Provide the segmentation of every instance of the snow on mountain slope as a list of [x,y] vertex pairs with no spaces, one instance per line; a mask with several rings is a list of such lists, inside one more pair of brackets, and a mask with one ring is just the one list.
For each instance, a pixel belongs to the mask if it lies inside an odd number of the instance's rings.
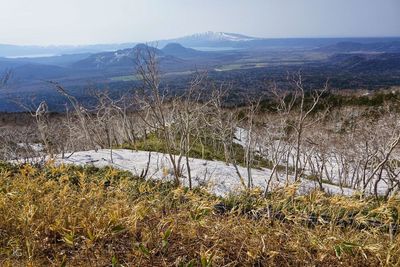
[[[301,150],[300,165],[306,175],[314,175],[312,166],[324,166],[325,172],[322,177],[325,181],[329,180],[337,186],[341,183],[343,176],[357,173],[359,166],[354,162],[345,165],[340,160],[335,153],[327,153],[323,161],[318,157],[313,157],[309,158],[306,156],[312,148],[303,147]],[[235,132],[235,137],[232,142],[240,145],[245,148],[248,143],[248,132],[246,129],[238,127]],[[259,155],[269,160],[275,160],[267,157],[269,147],[265,146],[262,142],[253,144],[253,150]],[[379,194],[383,195],[387,192],[388,188],[387,180],[389,179],[386,174],[383,174],[383,179],[379,181],[377,189]],[[288,164],[293,167],[295,164],[295,156],[296,152],[293,146],[289,152],[291,155],[288,159]],[[323,183],[323,187],[329,190],[329,187],[327,183]],[[373,191],[372,182],[369,188],[369,194]],[[276,140],[276,146],[278,146],[279,140]],[[281,163],[283,165],[287,163],[282,160]]]
[[[129,171],[136,175],[140,175],[147,167],[149,156],[149,152],[145,151],[137,151],[121,149],[113,150],[113,161],[111,161],[111,155],[110,150],[106,149],[95,151],[84,151],[76,152],[68,158],[62,159],[58,156],[55,160],[56,163],[74,164],[81,165],[89,164],[98,167],[112,166],[116,168]],[[190,158],[190,167],[194,186],[205,185],[208,187],[209,191],[217,195],[225,195],[231,192],[238,192],[243,189],[239,178],[234,167],[223,162]],[[147,178],[156,179],[171,180],[173,176],[172,168],[167,154],[151,152],[149,167]],[[271,171],[268,169],[251,169],[254,185],[255,187],[265,188],[266,180],[270,175]],[[299,188],[300,192],[306,192],[313,188],[317,187],[316,183],[307,180],[303,180]],[[324,186],[326,190],[337,194],[341,193],[339,187],[327,184]],[[247,182],[247,169],[239,166],[238,169],[246,184]],[[273,187],[283,186],[284,178],[279,181],[273,180]],[[351,195],[353,191],[345,188],[343,194]],[[187,178],[183,177],[183,185],[188,184]],[[183,172],[185,176],[187,172],[185,167]]]
[[[158,41],[158,45],[164,46],[170,43],[178,43],[186,47],[193,48],[199,50],[209,51],[230,50],[247,48],[257,44],[264,39],[244,35],[235,33],[221,32],[217,32],[207,31],[209,32],[198,33],[177,38],[173,39],[166,40],[162,40]],[[215,48],[213,49],[205,49],[203,48]],[[219,48],[216,50],[214,49]]]
[[247,36],[239,34],[233,33],[219,32],[215,32],[209,31],[207,32],[194,34],[192,35],[183,37],[182,39],[192,40],[213,41],[236,41],[234,42],[243,41],[247,41],[256,40],[257,38]]

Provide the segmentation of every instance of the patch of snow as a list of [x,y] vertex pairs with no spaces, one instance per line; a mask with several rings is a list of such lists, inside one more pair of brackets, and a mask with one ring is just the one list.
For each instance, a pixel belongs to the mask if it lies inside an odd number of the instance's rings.
[[[68,158],[63,159],[58,155],[54,161],[58,164],[93,165],[99,167],[111,166],[123,170],[129,171],[138,176],[145,170],[148,163],[149,156],[149,152],[145,151],[136,151],[123,149],[113,150],[113,161],[111,161],[110,150],[106,149],[95,151],[84,151],[76,152]],[[193,186],[206,185],[209,191],[220,196],[241,191],[243,188],[242,184],[233,165],[228,165],[224,162],[191,158],[189,159],[192,178],[193,182]],[[151,152],[149,168],[147,178],[154,179],[169,180],[173,180],[173,174],[172,167],[168,155],[161,153]],[[271,174],[271,170],[267,169],[251,169],[254,186],[264,189],[267,183],[266,181]],[[345,194],[350,195],[354,192],[347,188],[342,192],[338,186],[326,184],[324,188],[328,191],[335,194]],[[303,193],[317,187],[317,183],[303,179],[298,192]],[[280,187],[284,185],[284,178],[280,177],[278,182],[275,177],[271,184],[272,188]],[[238,170],[243,178],[244,183],[247,184],[247,169],[243,167],[238,166]],[[183,175],[182,180],[184,185],[188,186],[187,172],[186,165],[183,165]]]
[[[326,154],[324,165],[324,172],[322,175],[325,180],[331,180],[331,183],[323,183],[324,189],[328,192],[350,195],[357,190],[343,186],[343,192],[341,192],[339,184],[342,182],[347,174],[349,180],[350,175],[357,173],[357,166],[353,161],[345,165],[340,160],[334,152],[334,149],[331,152]],[[311,152],[313,148],[308,148],[303,145],[300,157],[300,166],[303,170],[303,174],[307,175],[311,175],[313,174],[311,166],[322,166],[322,162],[320,158],[316,157],[307,158],[306,154]],[[245,148],[248,141],[248,130],[240,127],[237,127],[234,134],[233,142],[240,145]],[[377,190],[378,194],[384,195],[388,188],[388,178],[386,174],[383,174],[382,180],[378,182]],[[266,155],[269,153],[263,153],[269,149],[261,144],[253,144],[253,151],[267,160],[273,160]],[[289,153],[290,157],[286,160],[282,159],[281,164],[285,164],[288,162],[289,166],[295,166],[295,156],[296,152],[294,147],[291,147]],[[374,178],[369,184],[367,188],[367,194],[373,192],[373,187],[375,180]],[[358,185],[357,189],[361,191],[361,185]],[[316,188],[316,182],[310,181],[308,182],[315,184]],[[393,154],[398,158],[400,157],[394,153]],[[278,138],[275,142],[279,142]],[[303,184],[307,180],[303,180]]]
[[19,148],[30,149],[34,151],[35,152],[40,152],[44,151],[44,148],[42,144],[38,143],[33,143],[29,144],[23,143],[18,143],[17,145]]
[[258,38],[255,38],[239,34],[222,32],[215,32],[209,31],[207,32],[194,34],[189,36],[184,37],[185,39],[215,41],[234,41],[232,42],[247,41],[255,40]]

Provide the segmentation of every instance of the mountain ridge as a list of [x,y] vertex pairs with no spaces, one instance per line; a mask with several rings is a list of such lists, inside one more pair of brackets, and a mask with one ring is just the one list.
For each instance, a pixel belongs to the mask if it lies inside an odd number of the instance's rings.
[[[186,47],[193,48],[219,48],[232,49],[267,48],[286,47],[291,48],[295,47],[313,49],[320,48],[325,46],[334,45],[339,42],[377,43],[391,41],[400,41],[400,37],[374,38],[309,38],[266,38],[254,37],[238,33],[218,32],[208,31],[171,39],[157,40],[148,43],[156,43],[158,47],[163,47],[170,43],[178,43]],[[124,43],[104,44],[76,45],[52,45],[48,46],[32,45],[22,45],[0,44],[0,57],[16,58],[15,57],[21,58],[28,57],[32,58],[37,57],[48,57],[75,54],[96,53],[120,50],[131,48],[138,44],[138,42],[128,42]]]

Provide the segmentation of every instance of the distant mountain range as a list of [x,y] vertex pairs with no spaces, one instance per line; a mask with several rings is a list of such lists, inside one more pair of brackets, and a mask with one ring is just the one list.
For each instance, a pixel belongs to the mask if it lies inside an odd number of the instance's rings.
[[[141,44],[99,45],[76,47],[36,47],[0,45],[0,53],[6,54],[10,57],[0,57],[0,74],[11,71],[12,76],[7,85],[8,89],[0,91],[0,110],[14,110],[6,100],[5,94],[26,97],[36,95],[40,98],[61,104],[63,100],[53,92],[45,81],[56,81],[73,90],[80,97],[86,97],[83,88],[89,85],[95,88],[112,88],[116,90],[128,90],[137,80],[135,69],[138,52],[149,50],[156,55],[162,75],[171,83],[171,90],[184,87],[184,81],[197,70],[206,70],[212,79],[235,80],[242,89],[256,88],[263,84],[259,79],[280,79],[292,71],[304,70],[316,82],[330,77],[339,88],[345,88],[349,86],[370,86],[377,89],[381,86],[400,85],[400,38],[331,38],[269,39],[255,38],[239,34],[207,32],[170,40],[153,42],[156,46]],[[43,53],[48,56],[13,58],[9,55],[21,54]],[[66,53],[58,56],[50,56],[46,53]],[[355,84],[350,82],[356,80]]]
[[[105,52],[93,54],[84,59],[78,61],[72,64],[71,67],[79,69],[93,69],[106,70],[124,68],[134,68],[139,53],[145,53],[149,50],[156,55],[158,60],[163,67],[167,66],[170,71],[174,69],[182,69],[184,64],[187,68],[190,63],[189,59],[195,60],[195,59],[203,56],[206,57],[210,53],[195,50],[193,49],[184,47],[177,43],[171,43],[160,49],[143,44],[139,44],[131,48],[119,50],[111,52]],[[194,63],[198,61],[193,61]]]
[[43,57],[58,56],[66,54],[75,54],[92,53],[96,53],[106,51],[110,51],[132,47],[138,43],[125,43],[121,44],[104,44],[88,45],[70,46],[66,45],[60,46],[36,46],[32,45],[28,46],[22,45],[18,45],[0,44],[0,57],[10,57],[14,58],[25,57]]
[[[92,79],[96,80],[100,77],[117,77],[133,73],[138,53],[148,49],[152,50],[157,56],[161,69],[165,72],[184,72],[196,69],[223,69],[249,68],[274,64],[302,64],[306,62],[302,59],[304,54],[322,53],[327,60],[336,66],[341,66],[345,69],[360,70],[373,68],[374,64],[381,70],[388,68],[399,68],[400,39],[390,38],[360,39],[349,41],[340,40],[334,44],[330,44],[338,39],[297,39],[277,40],[254,38],[240,34],[207,32],[203,34],[197,34],[172,40],[175,42],[160,45],[161,49],[143,44],[137,44],[131,47],[119,49],[94,53],[67,54],[58,56],[31,58],[0,58],[0,73],[8,70],[12,70],[15,82],[19,84],[42,80],[62,78],[70,80],[77,79]],[[239,46],[242,48],[224,51],[201,51],[182,45],[182,43],[192,46],[227,47]],[[285,58],[294,53],[300,53],[295,57],[300,58],[294,61]],[[97,46],[92,49],[112,48],[108,46]],[[373,56],[377,53],[382,54]]]
[[[164,71],[185,71],[200,68],[214,68],[220,65],[238,64],[242,65],[243,60],[252,62],[261,60],[267,53],[279,58],[285,57],[285,52],[289,55],[295,51],[302,53],[322,53],[328,56],[338,54],[337,58],[333,57],[329,60],[334,62],[343,57],[349,61],[357,61],[357,57],[341,56],[339,54],[387,53],[380,60],[378,56],[373,58],[381,62],[390,60],[390,55],[395,56],[396,53],[400,53],[400,38],[355,38],[347,40],[339,39],[267,39],[255,38],[239,34],[218,32],[207,32],[171,40],[174,42],[161,41],[157,44],[161,49],[143,44],[130,45],[128,44],[116,45],[117,49],[110,51],[92,52],[28,58],[0,58],[0,73],[11,68],[17,77],[25,81],[32,79],[45,79],[75,75],[82,76],[96,76],[100,73],[106,73],[116,75],[131,72],[135,65],[138,52],[143,50],[150,49],[155,53]],[[112,45],[85,46],[79,51],[93,51],[112,48]],[[201,51],[190,47],[231,48],[230,50]],[[34,52],[25,47],[19,47],[21,52]],[[76,51],[71,48],[65,47],[59,47],[65,51]],[[55,52],[57,47],[48,47],[51,51]],[[364,54],[361,60],[370,60]],[[393,64],[397,64],[396,60]],[[251,67],[251,63],[247,67]]]
[[[151,44],[161,48],[170,43],[178,43],[189,48],[194,48],[198,50],[221,50],[244,49],[253,49],[257,48],[270,49],[280,49],[284,48],[291,49],[317,49],[322,47],[331,46],[332,50],[339,42],[343,45],[351,43],[369,44],[374,42],[376,44],[390,40],[399,42],[400,38],[258,38],[235,33],[219,32],[210,32],[200,33],[173,39],[153,41],[149,42]],[[79,54],[96,53],[126,49],[134,47],[137,43],[133,43],[84,45],[78,46],[24,46],[4,44],[0,44],[0,57],[41,57],[58,56],[68,54]]]
[[[133,43],[113,44],[101,44],[91,45],[69,46],[24,46],[4,44],[0,44],[0,57],[37,57],[54,56],[66,54],[98,53],[100,52],[120,50],[134,47],[137,43],[131,42]],[[224,47],[230,47],[231,43],[235,43],[235,47],[241,47],[240,43],[257,40],[261,40],[261,39],[233,33],[217,32],[210,32],[201,33],[174,39],[149,41],[150,44],[162,47],[170,43],[179,43],[187,47],[207,47],[211,48]]]

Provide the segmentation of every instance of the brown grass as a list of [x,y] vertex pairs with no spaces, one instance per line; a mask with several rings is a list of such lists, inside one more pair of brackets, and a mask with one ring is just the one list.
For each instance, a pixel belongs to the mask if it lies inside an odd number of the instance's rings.
[[[398,223],[399,201],[395,199],[380,203],[376,201],[342,197],[332,197],[316,192],[297,197],[295,187],[287,188],[273,194],[266,199],[260,197],[258,190],[222,199],[210,195],[200,190],[192,191],[166,183],[140,180],[127,173],[108,168],[102,169],[50,165],[43,167],[1,165],[0,170],[0,266],[306,266],[398,266],[400,262],[400,238],[389,234],[387,225]],[[330,219],[326,222],[308,223],[310,214]],[[214,207],[218,203],[227,208],[227,212],[217,212]],[[372,225],[373,219],[381,223]]]

